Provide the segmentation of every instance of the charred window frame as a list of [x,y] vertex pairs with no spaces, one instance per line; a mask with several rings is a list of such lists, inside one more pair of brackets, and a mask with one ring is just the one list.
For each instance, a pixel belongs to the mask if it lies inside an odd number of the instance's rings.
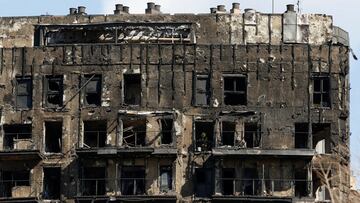
[[314,106],[319,107],[331,107],[331,102],[330,93],[331,87],[330,80],[330,76],[331,75],[322,73],[323,74],[315,74],[312,76],[313,84],[313,102]]
[[44,177],[43,178],[43,194],[42,192],[43,199],[60,200],[61,188],[61,168],[59,167],[44,167],[43,170]]
[[124,104],[129,105],[140,105],[141,103],[141,74],[124,74],[123,77],[123,98]]
[[221,145],[224,146],[235,146],[235,135],[237,134],[236,129],[236,124],[235,122],[227,121],[222,121],[221,124]]
[[173,179],[172,174],[172,166],[160,166],[160,191],[163,192],[168,192],[172,190]]
[[194,147],[195,147],[194,151],[197,152],[207,152],[212,150],[214,137],[214,127],[215,123],[212,121],[200,120],[198,120],[194,122],[193,130],[194,134],[193,136],[195,145]]
[[121,179],[120,177],[121,193],[123,195],[144,195],[145,193],[146,180],[145,177],[145,168],[142,166],[123,166],[121,169]]
[[244,138],[246,143],[246,147],[249,148],[256,148],[261,147],[262,141],[261,130],[261,126],[257,123],[245,123],[244,126]]
[[236,176],[235,169],[233,168],[222,168],[222,194],[225,195],[234,195],[235,191],[235,186],[236,182],[235,177]]
[[247,77],[246,75],[236,74],[224,74],[223,77],[223,93],[224,97],[223,100],[225,105],[234,106],[243,105],[247,105]]
[[83,167],[82,170],[82,178],[80,182],[80,188],[82,195],[86,196],[101,195],[105,195],[106,191],[106,168],[104,167]]
[[146,146],[146,133],[147,135],[146,124],[147,122],[146,117],[136,116],[133,117],[129,116],[125,116],[121,118],[122,129],[121,127],[122,135],[122,141],[124,146],[131,147],[142,147]]
[[308,148],[309,130],[309,123],[295,123],[295,148],[305,149]]
[[171,118],[165,118],[167,117],[160,119],[161,131],[161,145],[171,145],[173,143],[174,131],[174,120]]
[[15,100],[16,104],[15,103],[16,108],[23,109],[31,109],[32,107],[32,78],[28,76],[24,77],[16,77],[16,102]]
[[107,121],[105,120],[92,120],[90,121],[85,121],[83,122],[84,126],[83,139],[83,143],[86,148],[100,148],[105,147],[106,143],[107,135]]
[[84,98],[84,106],[101,106],[102,85],[102,76],[99,74],[95,74],[97,75],[85,75],[84,78],[83,84],[85,85],[83,93],[84,93],[83,100]]
[[44,96],[45,102],[46,107],[61,107],[63,104],[63,77],[62,75],[60,76],[45,76],[44,81]]
[[[31,140],[32,138],[32,125],[30,124],[19,124],[9,125],[5,124],[3,127],[4,134],[3,143],[4,149],[8,150],[12,150],[17,149],[17,143],[26,140]],[[33,147],[32,145],[31,148]]]
[[198,197],[210,197],[213,192],[213,184],[212,186],[213,178],[213,170],[210,168],[195,168],[194,175],[194,179],[193,177],[195,188],[195,196]]
[[45,138],[44,136],[45,152],[48,153],[61,153],[62,151],[62,134],[63,134],[62,130],[63,122],[61,121],[45,121],[44,125],[45,129]]
[[209,75],[205,74],[196,74],[194,77],[194,105],[197,106],[208,106],[210,102],[211,95],[210,84],[210,79]]

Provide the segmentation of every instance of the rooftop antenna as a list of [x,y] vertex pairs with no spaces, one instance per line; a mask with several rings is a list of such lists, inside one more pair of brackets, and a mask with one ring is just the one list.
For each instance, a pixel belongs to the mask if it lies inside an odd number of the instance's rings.
[[274,6],[275,0],[272,0],[272,13],[274,13],[275,7]]
[[298,0],[297,3],[297,8],[299,14],[301,9],[300,8],[301,0]]

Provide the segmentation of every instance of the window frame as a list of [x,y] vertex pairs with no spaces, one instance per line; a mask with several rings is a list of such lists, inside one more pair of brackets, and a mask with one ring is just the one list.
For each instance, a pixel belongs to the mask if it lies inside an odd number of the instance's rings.
[[[314,107],[325,108],[331,108],[331,79],[330,74],[326,73],[314,73],[312,76],[312,99],[312,103]],[[320,82],[320,89],[319,91],[315,91],[315,82],[318,81]],[[320,103],[315,103],[315,99],[314,99],[316,95],[319,95],[320,97]],[[324,90],[324,83],[327,82],[328,90]],[[326,96],[328,100],[326,102]],[[327,103],[327,105],[324,105],[324,103]]]
[[[16,109],[30,109],[33,107],[33,103],[32,98],[33,94],[32,89],[33,91],[33,84],[31,76],[18,76],[17,75],[15,83],[16,81],[15,94],[16,92],[15,105]],[[25,106],[19,106],[19,97],[27,97],[27,102],[29,99],[30,103]],[[26,93],[20,93],[19,89],[19,85],[23,82],[24,83],[26,83]]]
[[[64,103],[63,99],[64,93],[64,76],[62,75],[48,75],[44,76],[44,101],[45,107],[50,108],[58,107],[62,107]],[[50,90],[49,85],[49,81],[51,81],[51,80],[55,81],[59,81],[60,87],[61,88],[57,91],[54,91]],[[59,95],[60,99],[60,103],[58,104],[53,104],[48,102],[48,96],[50,95]]]
[[[203,73],[195,73],[193,79],[194,79],[193,84],[193,91],[194,89],[193,96],[193,102],[194,106],[209,106],[212,94],[211,89],[211,78],[209,74]],[[198,93],[199,94],[205,94],[206,100],[206,104],[198,103],[199,102],[197,98]],[[206,82],[205,86],[205,90],[201,88],[198,87],[197,83],[199,79],[201,80],[205,80]]]
[[[222,86],[223,85],[222,89],[223,93],[223,105],[226,106],[246,106],[248,102],[247,100],[247,96],[248,90],[247,91],[248,83],[248,76],[245,74],[223,74],[222,76],[223,82]],[[225,90],[225,79],[228,78],[236,78],[243,79],[245,83],[245,89],[243,90],[236,90],[236,84],[234,80],[233,83],[233,90]],[[225,100],[226,94],[233,94],[240,95],[244,95],[245,101],[244,103],[234,104],[226,104]]]
[[[102,74],[87,74],[83,76],[83,80],[82,84],[84,85],[83,88],[83,106],[88,107],[97,107],[101,106],[102,102],[102,86],[103,88],[102,80],[103,82]],[[89,94],[93,94],[98,96],[99,101],[99,104],[89,104],[86,98]],[[97,81],[99,86],[99,91],[89,91],[87,90],[87,86],[88,84],[93,81]],[[86,84],[86,85],[83,84],[87,83]]]

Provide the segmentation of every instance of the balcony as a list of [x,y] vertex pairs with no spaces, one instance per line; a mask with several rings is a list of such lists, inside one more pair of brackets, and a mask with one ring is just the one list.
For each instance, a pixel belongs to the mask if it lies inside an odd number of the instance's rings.
[[152,179],[147,179],[143,177],[139,177],[133,176],[132,178],[130,174],[125,174],[122,176],[129,175],[129,177],[123,177],[115,179],[98,178],[78,179],[78,195],[76,198],[78,201],[95,199],[98,200],[112,200],[131,201],[135,200],[137,201],[148,200],[150,199],[154,201],[161,202],[163,201],[168,202],[176,202],[176,195],[171,189],[167,192],[162,192],[158,194],[147,194],[147,183],[157,181]]
[[216,181],[216,191],[217,191],[213,197],[214,200],[253,200],[260,200],[264,201],[269,200],[280,202],[292,202],[292,198],[309,198],[312,194],[311,195],[312,182],[307,180],[299,179],[294,180],[282,179],[245,179],[223,178],[217,178]]
[[[105,142],[106,142],[106,131],[84,131],[84,142],[83,146],[76,149],[78,155],[85,156],[96,157],[97,155],[102,157],[127,156],[131,155],[138,156],[148,155],[161,156],[177,156],[177,150],[175,146],[172,141],[162,144],[163,140],[168,141],[168,139],[163,139],[164,135],[173,136],[174,132],[172,131],[153,131],[135,130],[129,129],[123,132],[122,145],[114,146],[107,146]],[[153,138],[153,140],[147,140],[147,136]],[[159,140],[161,140],[159,145],[154,144]]]
[[31,137],[31,132],[16,132],[12,133],[5,133],[4,139],[4,143],[3,148],[0,152],[0,159],[1,161],[12,160],[25,160],[40,159],[40,153]]
[[[38,202],[36,201],[38,194],[38,192],[35,186],[31,184],[30,180],[29,179],[22,176],[24,174],[18,174],[20,173],[15,174],[3,173],[4,177],[0,181],[0,202]],[[36,186],[40,186],[40,183],[35,183]]]

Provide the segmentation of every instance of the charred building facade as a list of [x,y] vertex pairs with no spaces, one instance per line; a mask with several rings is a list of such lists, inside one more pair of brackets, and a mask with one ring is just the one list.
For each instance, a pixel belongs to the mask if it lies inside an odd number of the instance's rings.
[[291,4],[283,14],[263,14],[251,9],[241,10],[236,2],[228,13],[222,5],[212,9],[210,14],[161,14],[160,6],[149,2],[146,14],[129,14],[129,7],[117,4],[113,15],[87,15],[84,7],[70,9],[70,14],[65,16],[0,17],[0,127],[0,202],[302,202],[348,202],[349,184],[349,57],[348,33],[333,25],[332,16],[297,13]]

